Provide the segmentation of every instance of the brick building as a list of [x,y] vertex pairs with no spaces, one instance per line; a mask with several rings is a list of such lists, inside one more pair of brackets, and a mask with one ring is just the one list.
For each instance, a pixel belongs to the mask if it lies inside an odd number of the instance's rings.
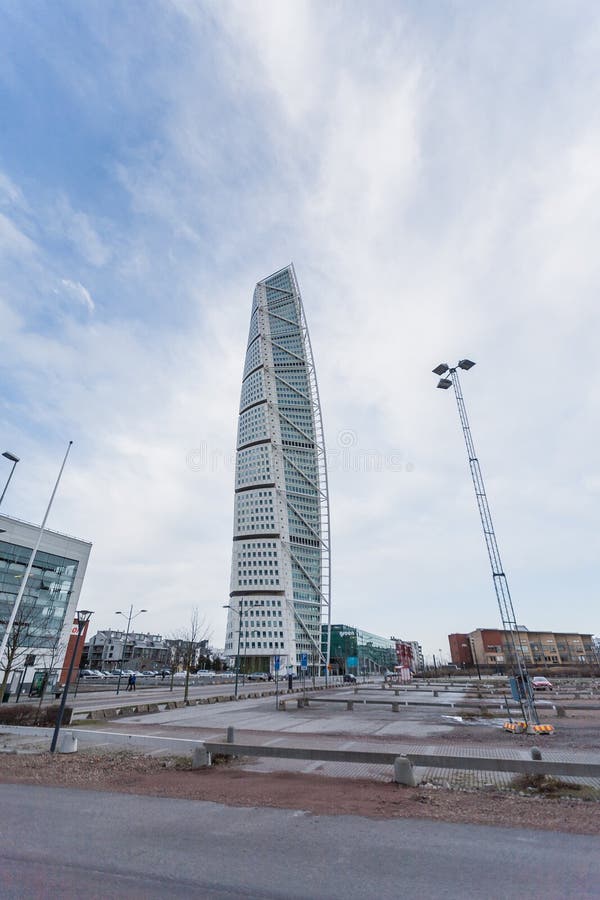
[[[569,633],[557,633],[546,631],[532,631],[522,627],[518,633],[526,664],[533,667],[598,665],[600,661],[591,634]],[[499,629],[477,629],[469,633],[455,633],[448,636],[452,663],[462,667],[478,666],[496,670],[510,664],[510,655],[506,632]]]

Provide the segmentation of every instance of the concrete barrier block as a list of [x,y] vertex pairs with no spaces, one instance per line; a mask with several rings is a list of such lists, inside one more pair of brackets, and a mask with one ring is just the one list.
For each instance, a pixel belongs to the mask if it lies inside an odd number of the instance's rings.
[[400,784],[413,787],[416,786],[416,781],[412,764],[406,757],[397,757],[394,761],[394,782]]
[[59,753],[73,753],[77,752],[78,746],[78,740],[72,732],[67,732],[62,735],[58,750]]
[[204,744],[200,744],[194,748],[192,754],[192,769],[196,769],[208,767],[211,763],[210,756]]

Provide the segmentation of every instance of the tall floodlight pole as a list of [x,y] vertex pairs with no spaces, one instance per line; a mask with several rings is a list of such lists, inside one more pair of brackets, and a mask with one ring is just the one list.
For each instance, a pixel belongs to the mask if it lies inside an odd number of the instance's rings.
[[[69,441],[67,449],[40,528],[36,542],[31,554],[21,582],[20,588],[7,623],[5,632],[0,643],[0,666],[2,661],[14,622],[18,612],[28,581],[33,565],[43,537],[47,519],[49,515],[64,469],[73,442]],[[5,671],[5,679],[8,674]]]
[[458,374],[458,368],[468,372],[475,364],[472,360],[462,359],[453,368],[444,362],[440,364],[432,371],[440,377],[437,387],[444,390],[453,387],[468,455],[470,469],[493,577],[494,587],[498,603],[503,627],[508,643],[511,667],[517,683],[518,692],[525,720],[529,727],[540,723],[532,691],[528,679],[525,655],[518,628],[507,578],[502,564],[487,497],[483,478],[474,445]]

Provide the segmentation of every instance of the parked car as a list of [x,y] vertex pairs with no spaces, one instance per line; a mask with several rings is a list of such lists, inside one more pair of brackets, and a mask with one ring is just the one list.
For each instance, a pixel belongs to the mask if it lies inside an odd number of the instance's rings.
[[247,674],[246,678],[250,681],[265,681],[269,680],[269,674],[265,672],[254,672]]
[[343,676],[343,682],[346,683],[356,683],[357,679],[355,675],[348,673]]
[[553,685],[546,677],[542,676],[536,676],[532,678],[532,683],[534,690],[553,690]]
[[105,677],[103,673],[97,670],[92,670],[86,669],[80,671],[80,678],[91,678],[102,679]]

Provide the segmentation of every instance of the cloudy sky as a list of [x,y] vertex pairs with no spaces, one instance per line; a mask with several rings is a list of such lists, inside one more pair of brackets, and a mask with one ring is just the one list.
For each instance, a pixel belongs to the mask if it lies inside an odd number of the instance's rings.
[[435,389],[434,364],[467,356],[478,362],[462,381],[518,620],[529,627],[598,632],[600,462],[598,452],[600,397],[596,365],[600,317],[600,13],[595,2],[435,0],[314,0],[130,0],[4,0],[0,14],[0,288],[1,444],[21,457],[2,512],[39,523],[68,441],[75,441],[49,526],[94,542],[81,603],[95,611],[95,627],[119,626],[115,609],[148,607],[136,626],[164,634],[185,623],[196,604],[207,618],[216,646],[223,646],[230,563],[236,416],[253,287],[257,280],[293,261],[300,282],[318,370],[331,472],[334,621],[421,641],[427,654],[447,651],[447,633],[499,625],[499,617],[453,396]]

